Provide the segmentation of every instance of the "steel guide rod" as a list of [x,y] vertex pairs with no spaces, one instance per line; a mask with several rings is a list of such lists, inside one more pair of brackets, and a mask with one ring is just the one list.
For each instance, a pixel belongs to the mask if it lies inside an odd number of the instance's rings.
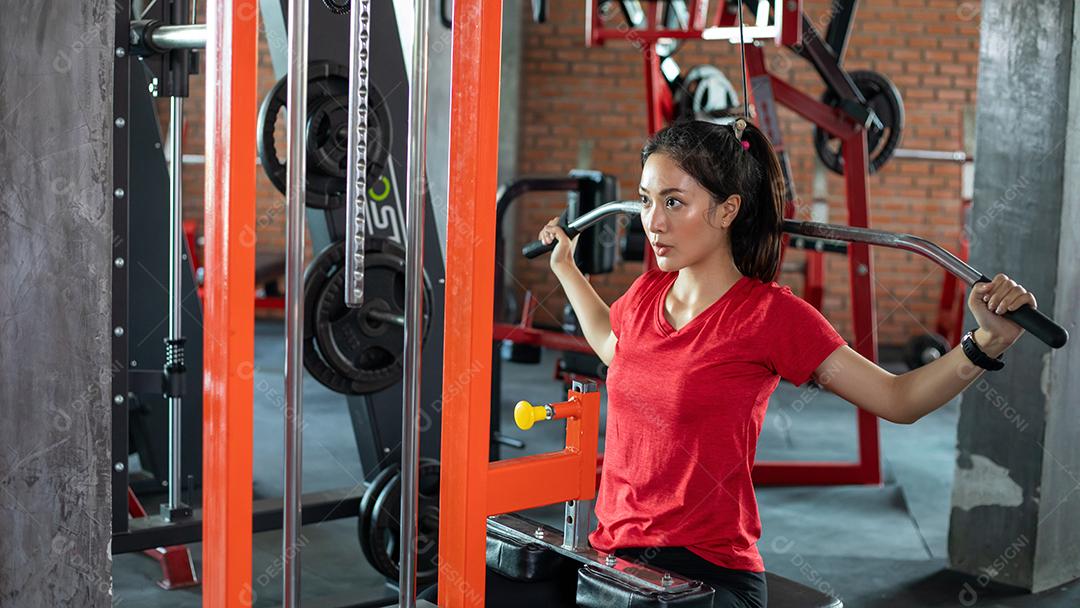
[[427,70],[429,1],[414,0],[414,27],[411,75],[407,178],[406,267],[404,390],[402,434],[402,497],[400,522],[401,562],[399,581],[399,607],[416,608],[417,545],[419,433],[418,415],[421,392],[421,354],[423,318],[423,248],[426,152]]
[[[172,350],[178,343],[182,367],[182,285],[181,281],[183,260],[181,254],[182,246],[182,165],[183,97],[175,96],[170,98],[170,155],[169,236],[168,240],[169,248],[168,286],[169,298],[167,349]],[[181,421],[182,398],[178,396],[168,396],[168,496],[167,511],[169,520],[181,505],[181,464],[182,460]],[[172,352],[167,352],[167,358],[172,358]]]
[[368,66],[370,13],[370,0],[351,0],[350,13],[350,88],[348,102],[348,128],[346,214],[346,242],[345,275],[347,282],[344,299],[347,306],[358,307],[362,304],[364,267],[367,147]]
[[299,528],[301,521],[302,475],[302,448],[303,314],[304,211],[306,174],[305,136],[307,107],[309,1],[305,0],[288,0],[288,74],[286,108],[287,140],[287,188],[285,310],[285,439],[282,559],[283,569],[283,590],[282,603],[285,608],[298,608],[300,604],[300,557],[298,549]]

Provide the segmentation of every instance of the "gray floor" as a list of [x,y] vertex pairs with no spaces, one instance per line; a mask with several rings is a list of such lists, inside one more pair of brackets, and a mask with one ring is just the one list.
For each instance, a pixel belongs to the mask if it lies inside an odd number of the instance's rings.
[[[957,403],[952,403],[915,424],[904,427],[881,422],[883,465],[886,481],[882,486],[758,488],[763,534],[759,547],[769,570],[840,597],[848,607],[948,607],[977,605],[982,608],[1042,606],[1049,607],[1080,606],[1080,585],[1073,584],[1036,595],[993,585],[982,586],[975,578],[951,572],[945,566],[949,500],[953,472]],[[759,460],[853,460],[855,456],[855,418],[852,406],[827,393],[782,384],[774,395],[759,444]],[[303,558],[302,589],[306,606],[328,606],[345,597],[356,603],[388,596],[392,593],[363,557],[358,545],[354,518],[307,526],[302,530]],[[341,398],[308,379],[305,385],[304,487],[306,491],[357,486],[362,477],[349,419]],[[280,324],[259,323],[256,338],[254,495],[272,496],[281,494],[282,374],[283,349]],[[178,607],[200,606],[200,588],[164,592],[154,584],[161,574],[155,562],[139,553],[114,557],[114,605]],[[503,408],[508,412],[519,398],[538,402],[560,400],[561,386],[551,380],[554,358],[548,354],[540,365],[504,364]],[[280,532],[255,534],[253,578],[255,606],[280,605]],[[527,434],[517,430],[506,415],[503,432],[528,442],[526,451],[506,450],[507,457],[544,451],[561,444],[561,426],[538,427]],[[553,523],[560,519],[560,507],[530,511],[533,517]],[[200,545],[191,545],[197,571],[201,572]]]

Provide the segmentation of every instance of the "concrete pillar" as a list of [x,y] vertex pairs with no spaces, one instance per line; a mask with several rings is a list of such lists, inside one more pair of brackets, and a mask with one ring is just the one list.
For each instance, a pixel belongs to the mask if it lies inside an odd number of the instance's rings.
[[0,35],[4,48],[0,59],[0,429],[0,606],[111,606],[110,421],[111,298],[113,190],[112,186],[113,84],[115,5],[107,0],[1,4]]
[[[971,220],[973,265],[989,276],[1001,271],[1033,290],[1040,306],[1072,333],[1074,342],[1055,352],[1030,336],[1024,336],[1008,354],[1004,370],[986,374],[964,393],[958,431],[958,456],[949,533],[950,566],[979,577],[961,591],[961,600],[973,601],[990,580],[1038,591],[1080,578],[1080,418],[1077,414],[1080,391],[1080,354],[1076,344],[1080,307],[1080,277],[1075,266],[1080,254],[1080,46],[1075,38],[1080,22],[1073,0],[1026,2],[987,0],[982,3],[978,88],[974,209]],[[968,312],[967,325],[975,324]]]

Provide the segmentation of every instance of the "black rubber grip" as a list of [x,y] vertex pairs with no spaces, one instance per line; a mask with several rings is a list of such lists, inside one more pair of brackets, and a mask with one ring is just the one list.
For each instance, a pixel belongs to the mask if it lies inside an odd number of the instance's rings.
[[1067,342],[1069,334],[1066,330],[1040,311],[1027,304],[1015,311],[1007,312],[1003,316],[1016,323],[1037,338],[1053,348],[1062,348]]
[[[522,249],[522,254],[527,258],[532,259],[549,252],[553,251],[557,243],[557,239],[546,245],[538,240],[527,244]],[[577,230],[569,226],[561,226],[569,238],[572,239],[579,234]],[[560,225],[563,223],[560,220]]]
[[[1062,347],[1067,343],[1068,337],[1067,331],[1039,310],[1032,308],[1028,304],[1014,311],[1005,312],[1002,316],[1014,322],[1050,347],[1057,349]],[[974,285],[991,282],[990,278],[983,275]]]

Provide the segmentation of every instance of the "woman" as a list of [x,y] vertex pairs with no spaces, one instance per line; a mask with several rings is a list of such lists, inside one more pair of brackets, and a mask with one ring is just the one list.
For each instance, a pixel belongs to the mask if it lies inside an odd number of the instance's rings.
[[[761,530],[750,473],[768,399],[782,377],[797,385],[810,380],[869,412],[894,423],[909,424],[947,403],[982,373],[960,348],[923,367],[898,376],[887,372],[851,349],[817,310],[774,281],[780,265],[783,185],[779,162],[764,133],[741,117],[725,125],[699,121],[679,123],[656,134],[643,148],[640,187],[642,222],[660,268],[640,276],[609,309],[573,263],[573,244],[554,219],[539,232],[544,244],[557,240],[549,265],[562,285],[592,348],[607,365],[608,414],[603,472],[595,508],[599,526],[589,539],[599,551],[613,551],[709,584],[716,589],[716,607],[766,606],[764,567],[756,546]],[[987,368],[1022,335],[1022,328],[999,315],[1036,302],[1031,293],[1001,274],[972,290],[967,302],[980,327],[969,337],[984,355],[972,354]]]

